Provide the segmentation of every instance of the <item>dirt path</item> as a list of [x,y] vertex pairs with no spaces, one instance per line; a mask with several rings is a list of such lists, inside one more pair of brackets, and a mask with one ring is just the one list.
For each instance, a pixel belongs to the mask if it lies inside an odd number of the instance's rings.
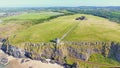
[[72,25],[74,26],[70,28],[60,39],[61,40],[63,40],[68,34],[74,30],[74,28],[76,28],[79,23],[74,24],[76,25]]

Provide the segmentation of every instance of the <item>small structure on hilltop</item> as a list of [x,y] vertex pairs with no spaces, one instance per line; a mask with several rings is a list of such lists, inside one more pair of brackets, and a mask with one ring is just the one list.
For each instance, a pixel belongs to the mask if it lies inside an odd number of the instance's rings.
[[75,19],[76,20],[86,20],[86,17],[84,16],[82,16]]
[[58,45],[59,44],[61,40],[58,38],[53,39],[55,40],[51,40],[51,42],[56,43]]
[[60,43],[60,39],[58,38],[56,38],[55,41],[56,44],[59,44]]

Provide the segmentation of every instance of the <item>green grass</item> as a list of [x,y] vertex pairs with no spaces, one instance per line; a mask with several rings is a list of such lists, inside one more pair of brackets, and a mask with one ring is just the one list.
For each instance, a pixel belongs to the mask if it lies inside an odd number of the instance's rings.
[[50,17],[55,16],[61,15],[63,13],[51,12],[42,12],[38,13],[25,13],[20,15],[12,16],[4,18],[1,18],[2,21],[3,19],[4,24],[7,23],[14,23],[26,25],[27,23],[27,25],[32,24],[37,24],[48,20]]
[[27,42],[49,42],[49,41],[54,39],[58,37],[59,39],[68,29],[69,31],[70,26],[71,28],[73,24],[74,25],[75,22],[71,22],[66,19],[63,20],[63,17],[61,17],[61,20],[59,20],[55,19],[49,22],[39,24],[31,27],[25,30],[24,30],[21,32],[16,33],[16,37],[14,38],[11,37],[12,43],[16,43]]
[[[52,40],[56,38],[60,38],[73,26],[77,24],[78,24],[78,26],[65,37],[63,41],[113,41],[120,42],[120,36],[119,38],[120,32],[120,25],[114,22],[110,22],[109,20],[102,18],[90,15],[81,14],[77,14],[75,15],[71,15],[67,16],[59,17],[50,21],[46,22],[36,25],[32,26],[29,28],[13,34],[14,35],[10,37],[11,43],[16,44],[22,43],[25,42],[31,42],[35,43],[40,42],[50,42],[50,40]],[[82,16],[83,16],[83,15],[87,17],[87,20],[81,21],[76,21],[75,18]],[[12,37],[15,35],[16,35],[16,37]]]
[[40,13],[25,13],[20,15],[12,16],[4,18],[1,19],[4,20],[27,20],[25,19],[30,20],[42,19],[49,18],[50,16],[59,15],[62,13],[52,12],[42,12]]
[[114,14],[120,14],[120,12],[111,12]]
[[96,63],[95,62],[100,64],[104,64],[113,66],[117,65],[116,66],[120,65],[120,63],[113,59],[105,57],[100,54],[95,54],[91,55],[88,61],[92,62]]
[[81,21],[77,27],[75,27],[77,28],[72,31],[74,32],[70,32],[72,33],[68,35],[64,40],[73,41],[115,41],[119,42],[120,38],[119,36],[120,34],[120,25],[114,22],[111,22],[106,19],[94,16],[88,15],[85,16],[88,18],[88,19],[84,21]]
[[0,30],[1,28],[0,33],[1,33],[0,36],[1,37],[5,38],[11,35],[12,34],[17,33],[15,32],[19,32],[28,28],[31,26],[35,25],[39,23],[43,23],[45,21],[49,21],[47,19],[53,16],[57,16],[62,14],[61,13],[53,12],[42,12],[38,13],[26,13],[19,15],[13,16],[2,18],[0,19],[4,21],[1,23],[0,24]]

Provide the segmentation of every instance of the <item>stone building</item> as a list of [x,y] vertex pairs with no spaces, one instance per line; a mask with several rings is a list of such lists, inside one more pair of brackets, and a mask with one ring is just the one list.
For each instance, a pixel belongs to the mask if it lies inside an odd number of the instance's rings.
[[84,16],[82,16],[75,19],[76,20],[85,20],[87,18]]
[[58,38],[56,38],[55,41],[55,43],[59,44],[60,43],[60,39]]

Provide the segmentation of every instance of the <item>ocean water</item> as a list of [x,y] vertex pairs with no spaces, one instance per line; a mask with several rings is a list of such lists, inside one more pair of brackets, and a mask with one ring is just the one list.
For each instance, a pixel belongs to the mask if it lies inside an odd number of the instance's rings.
[[8,68],[7,65],[8,67],[9,63],[6,65],[0,65],[0,68]]
[[0,68],[6,68],[6,66],[2,65],[0,65]]

